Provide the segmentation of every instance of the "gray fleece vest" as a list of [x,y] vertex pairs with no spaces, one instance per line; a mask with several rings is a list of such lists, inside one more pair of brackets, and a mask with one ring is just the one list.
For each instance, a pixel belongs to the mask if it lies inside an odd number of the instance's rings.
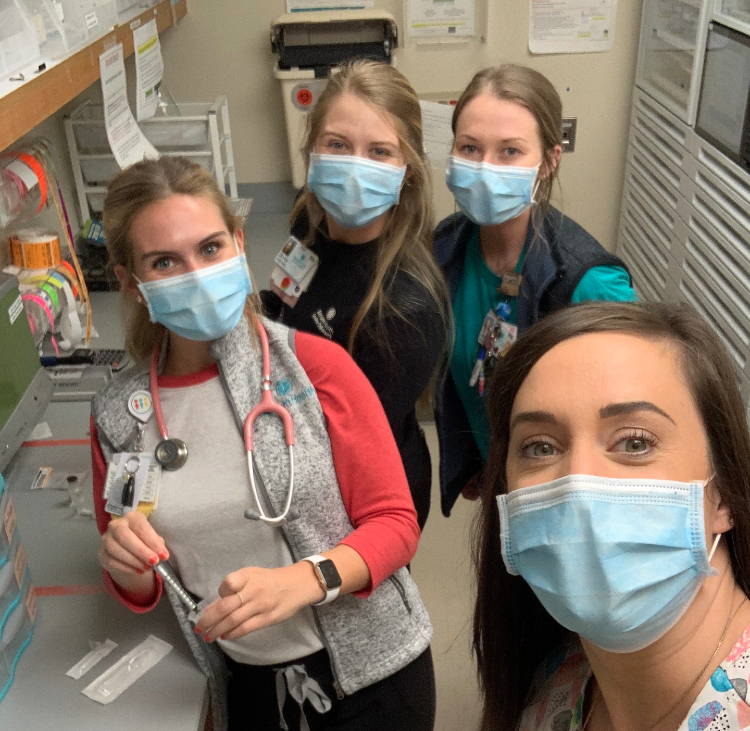
[[[364,600],[347,594],[322,607],[313,607],[315,618],[329,656],[338,692],[348,695],[389,676],[412,662],[429,646],[433,629],[417,588],[406,569],[402,567]],[[277,398],[292,414],[295,430],[295,488],[292,506],[301,516],[281,528],[294,560],[331,549],[353,530],[340,494],[323,411],[314,388],[294,353],[294,331],[264,319],[269,342],[273,388]],[[261,400],[261,351],[251,338],[248,324],[244,316],[234,330],[211,345],[211,354],[218,362],[221,380],[237,419],[237,429],[243,430],[244,421],[251,408]],[[141,369],[115,379],[93,400],[93,415],[105,457],[131,448],[137,432],[137,423],[127,410],[127,399],[134,391],[149,388],[147,369]],[[257,468],[256,482],[268,513],[279,514],[285,502],[288,479],[288,458],[281,421],[276,417],[262,416],[256,421],[254,455]],[[193,653],[210,683],[214,726],[218,730],[226,729],[226,668],[221,650],[214,644],[207,644],[193,632],[185,607],[167,586],[170,601]],[[377,455],[363,452],[363,459],[378,459]],[[255,507],[248,493],[248,507]]]

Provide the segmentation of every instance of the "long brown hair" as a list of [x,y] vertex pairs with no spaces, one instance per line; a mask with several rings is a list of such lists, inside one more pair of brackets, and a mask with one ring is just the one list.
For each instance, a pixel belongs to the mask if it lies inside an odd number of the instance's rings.
[[[132,243],[129,236],[133,220],[147,206],[176,194],[205,197],[215,203],[230,234],[242,228],[244,220],[233,213],[225,196],[210,173],[199,165],[185,158],[164,156],[157,160],[143,160],[123,170],[113,177],[109,184],[103,207],[103,223],[110,264],[123,266],[129,278],[133,273]],[[121,303],[125,320],[127,324],[125,345],[127,350],[135,360],[143,360],[150,355],[158,338],[163,334],[164,327],[151,322],[146,307],[134,304],[123,287],[121,291]],[[260,310],[257,295],[249,295],[245,310],[253,325],[255,316]]]
[[519,104],[531,112],[537,122],[543,154],[543,160],[538,179],[538,187],[535,199],[542,216],[546,215],[552,192],[554,182],[557,178],[559,165],[554,163],[553,152],[555,147],[562,144],[562,103],[559,95],[549,80],[542,74],[528,67],[512,64],[507,64],[497,67],[490,67],[478,72],[472,79],[457,101],[452,118],[452,129],[455,137],[458,120],[465,106],[479,95],[487,94]]
[[507,574],[502,560],[499,539],[499,520],[495,497],[507,491],[506,473],[511,409],[521,385],[540,358],[561,342],[588,333],[617,332],[665,342],[675,348],[682,373],[705,428],[711,462],[720,499],[729,509],[735,525],[726,535],[735,580],[747,596],[750,592],[750,436],[733,364],[725,347],[711,327],[686,305],[610,303],[601,302],[574,306],[554,313],[529,329],[511,349],[493,374],[487,405],[492,430],[489,461],[485,472],[483,504],[474,546],[474,556],[478,579],[477,600],[474,615],[473,642],[484,699],[481,731],[514,731],[520,718],[535,670],[568,632],[551,618],[522,578]]
[[[447,326],[448,321],[449,301],[443,278],[432,254],[432,229],[433,225],[431,180],[423,145],[421,110],[418,97],[405,77],[392,66],[369,60],[357,60],[342,67],[339,73],[334,74],[308,117],[305,141],[302,151],[307,166],[333,102],[342,94],[349,93],[360,97],[382,113],[387,113],[394,123],[407,170],[398,205],[392,208],[378,245],[375,272],[372,283],[353,320],[348,346],[349,352],[353,352],[355,339],[366,317],[372,313],[376,324],[381,322],[386,314],[394,313],[407,321],[409,317],[402,304],[394,302],[390,290],[397,271],[403,271],[422,284],[436,304]],[[311,244],[324,219],[324,211],[314,194],[305,186],[292,211],[293,224],[304,211],[309,221],[309,230],[306,243]]]

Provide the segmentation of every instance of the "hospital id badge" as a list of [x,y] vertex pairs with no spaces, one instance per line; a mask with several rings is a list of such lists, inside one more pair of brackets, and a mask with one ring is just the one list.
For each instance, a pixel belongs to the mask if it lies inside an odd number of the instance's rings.
[[123,452],[114,455],[108,466],[103,497],[106,501],[105,511],[119,517],[135,510],[143,513],[148,517],[157,504],[161,470],[161,466],[156,462],[153,453],[135,452]]
[[316,263],[308,272],[302,281],[298,282],[287,274],[280,266],[276,265],[272,273],[270,285],[273,292],[277,294],[281,300],[291,308],[295,306],[299,297],[308,287],[317,270],[318,266]]
[[517,326],[501,321],[498,328],[492,332],[492,339],[491,348],[488,348],[488,353],[497,358],[503,357],[517,338]]
[[319,257],[310,249],[293,236],[291,236],[275,259],[275,263],[288,274],[290,278],[294,280],[301,285],[313,268],[317,268],[319,261]]

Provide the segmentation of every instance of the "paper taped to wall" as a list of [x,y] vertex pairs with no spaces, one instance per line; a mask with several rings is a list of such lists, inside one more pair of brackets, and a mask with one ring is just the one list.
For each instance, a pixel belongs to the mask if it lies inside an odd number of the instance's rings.
[[531,53],[541,54],[600,52],[613,50],[617,0],[530,0],[529,25],[529,49]]
[[159,157],[158,153],[142,133],[133,116],[127,99],[126,80],[122,44],[119,44],[99,56],[106,133],[113,154],[119,166],[123,169],[146,158],[155,159]]
[[432,168],[446,170],[447,160],[453,146],[453,136],[451,124],[454,106],[446,104],[427,101],[419,101],[422,113],[423,137],[424,148]]

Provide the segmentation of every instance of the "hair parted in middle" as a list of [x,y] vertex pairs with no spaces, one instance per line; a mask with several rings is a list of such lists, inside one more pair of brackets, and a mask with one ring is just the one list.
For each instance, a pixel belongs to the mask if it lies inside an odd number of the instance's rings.
[[[392,208],[379,242],[375,274],[370,288],[353,320],[348,346],[351,354],[357,334],[368,315],[377,323],[391,312],[406,319],[408,314],[390,297],[390,288],[396,273],[400,270],[412,276],[424,286],[437,304],[447,325],[449,316],[448,296],[442,276],[432,254],[433,222],[431,178],[423,144],[421,110],[418,97],[405,77],[391,65],[370,60],[357,60],[341,67],[339,72],[333,74],[307,119],[306,136],[302,151],[307,170],[327,116],[335,100],[343,94],[354,94],[370,104],[394,126],[407,169],[398,205]],[[306,213],[309,223],[308,244],[312,243],[316,232],[324,222],[324,211],[314,194],[305,186],[293,209],[291,220],[295,222],[301,213]]]
[[543,217],[547,211],[552,193],[553,185],[558,175],[559,163],[552,164],[552,154],[555,146],[562,146],[562,100],[552,84],[544,75],[529,67],[513,64],[506,64],[500,66],[487,68],[477,72],[459,98],[454,108],[452,119],[452,129],[455,136],[459,118],[466,105],[481,94],[486,94],[515,103],[527,109],[536,119],[542,150],[542,164],[540,168],[538,188],[535,198]]
[[715,477],[713,481],[722,502],[729,508],[734,528],[725,534],[735,580],[745,594],[750,596],[750,434],[732,360],[716,332],[686,304],[594,302],[569,307],[552,314],[533,326],[514,344],[493,373],[487,403],[491,429],[490,457],[483,476],[483,503],[474,538],[474,557],[477,574],[477,600],[474,615],[473,644],[484,702],[480,731],[513,731],[517,726],[534,674],[540,664],[569,633],[548,614],[522,577],[508,575],[501,554],[499,517],[496,496],[507,492],[506,464],[508,456],[511,411],[520,388],[536,363],[559,343],[591,333],[621,333],[664,343],[675,351],[674,378],[682,378],[693,399],[707,437],[708,455]]

